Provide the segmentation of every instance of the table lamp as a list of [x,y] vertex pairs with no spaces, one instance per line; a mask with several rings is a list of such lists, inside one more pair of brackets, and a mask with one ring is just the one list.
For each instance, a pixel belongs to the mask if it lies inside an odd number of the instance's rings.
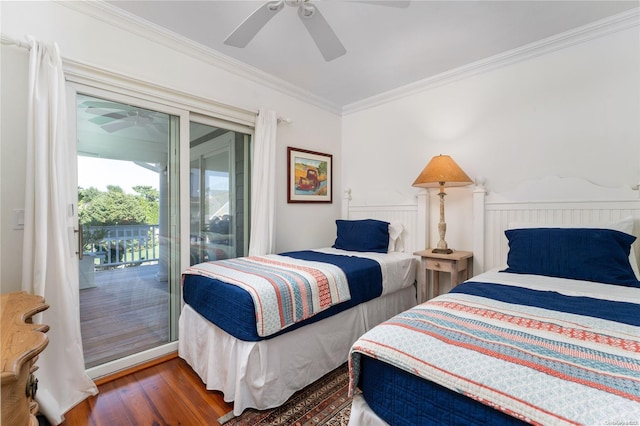
[[432,158],[416,179],[412,186],[426,188],[435,187],[439,187],[440,207],[440,220],[438,226],[439,235],[440,239],[436,248],[431,252],[436,253],[450,254],[454,251],[449,249],[445,240],[446,228],[444,206],[445,187],[465,186],[473,182],[451,157],[447,155],[439,155]]

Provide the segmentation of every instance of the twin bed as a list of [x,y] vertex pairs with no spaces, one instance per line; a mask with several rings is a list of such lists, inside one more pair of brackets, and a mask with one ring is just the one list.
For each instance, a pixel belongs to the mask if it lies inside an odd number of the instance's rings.
[[[475,192],[476,236],[486,234],[474,251],[480,273],[449,292],[402,313],[367,332],[353,345],[349,359],[353,400],[350,425],[497,424],[636,424],[640,419],[640,287],[637,257],[638,246],[632,234],[640,219],[640,201],[636,190],[606,190],[576,179],[547,179],[509,194],[486,194],[478,187]],[[576,198],[566,201],[566,194]]]
[[363,334],[374,326],[417,303],[415,286],[417,261],[404,247],[412,249],[415,235],[413,218],[406,226],[396,222],[407,215],[415,218],[415,205],[382,213],[377,211],[377,220],[364,218],[372,215],[370,211],[351,212],[350,220],[336,220],[337,234],[335,247],[195,264],[183,273],[183,298],[185,303],[179,321],[179,355],[189,363],[202,379],[208,389],[222,391],[226,401],[233,401],[235,416],[247,408],[267,409],[281,405],[294,393],[346,362],[351,345]]
[[[474,189],[474,270],[480,273],[446,293],[416,307],[416,279],[421,286],[422,272],[416,273],[417,259],[409,254],[428,245],[419,237],[427,232],[419,218],[429,209],[418,196],[418,205],[363,208],[349,206],[342,216],[357,220],[345,222],[344,226],[360,225],[360,219],[374,218],[405,225],[401,233],[388,227],[390,236],[404,236],[390,241],[388,253],[371,253],[356,236],[355,246],[289,253],[259,261],[282,263],[293,269],[316,267],[318,262],[336,265],[348,276],[349,300],[341,302],[340,279],[335,279],[335,305],[292,309],[290,316],[280,313],[280,320],[262,322],[261,308],[245,289],[218,284],[202,264],[184,274],[184,306],[180,320],[179,353],[201,377],[208,388],[223,391],[226,401],[233,401],[236,416],[249,407],[264,409],[281,405],[290,395],[348,360],[353,401],[350,424],[412,425],[427,424],[581,424],[637,422],[640,418],[640,294],[637,257],[640,246],[630,235],[640,230],[640,201],[637,191],[604,189],[580,180],[553,178],[523,185],[510,194],[486,194],[481,186]],[[358,285],[350,274],[372,268],[379,271],[379,279],[369,275]],[[237,322],[252,325],[239,329],[234,328]],[[354,257],[358,266],[343,263]]]

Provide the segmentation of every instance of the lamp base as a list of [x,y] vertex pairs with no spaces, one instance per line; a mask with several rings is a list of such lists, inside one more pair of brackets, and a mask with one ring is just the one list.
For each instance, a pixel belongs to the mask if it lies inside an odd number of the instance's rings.
[[445,254],[449,254],[453,253],[453,250],[448,248],[444,249],[440,248],[434,248],[432,251],[432,253]]

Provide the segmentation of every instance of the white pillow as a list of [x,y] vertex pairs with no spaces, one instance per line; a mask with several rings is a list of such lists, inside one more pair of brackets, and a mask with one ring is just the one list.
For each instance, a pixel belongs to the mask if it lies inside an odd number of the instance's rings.
[[404,248],[402,240],[401,235],[404,229],[403,225],[398,222],[391,222],[389,225],[389,241],[388,252],[403,252]]
[[[633,216],[628,216],[613,223],[598,225],[591,224],[587,225],[577,224],[538,224],[534,223],[512,222],[508,223],[508,229],[546,228],[590,228],[611,229],[626,233],[638,237],[634,232],[634,220]],[[634,247],[632,246],[630,251],[629,260],[631,266],[638,280],[640,281],[640,269],[636,257]]]

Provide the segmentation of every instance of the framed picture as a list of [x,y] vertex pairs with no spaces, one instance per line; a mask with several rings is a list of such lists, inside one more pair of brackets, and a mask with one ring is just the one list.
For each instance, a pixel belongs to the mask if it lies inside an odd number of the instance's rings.
[[288,183],[287,194],[289,203],[332,203],[332,155],[289,147],[287,148],[288,162]]

